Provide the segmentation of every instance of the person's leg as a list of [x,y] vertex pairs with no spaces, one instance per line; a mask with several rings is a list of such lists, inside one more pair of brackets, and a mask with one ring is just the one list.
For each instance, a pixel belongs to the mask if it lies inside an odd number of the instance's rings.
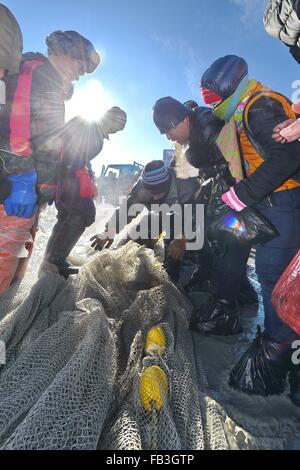
[[31,236],[31,241],[27,242],[25,245],[26,250],[28,251],[28,255],[27,258],[23,258],[19,259],[18,265],[13,279],[11,284],[12,284],[21,280],[22,280],[26,272],[29,262],[31,258],[34,246],[34,243],[38,229],[38,225],[40,212],[41,209],[39,209],[36,215],[36,218],[30,232]]
[[14,277],[19,263],[19,259],[17,257],[11,256],[7,253],[0,253],[0,295],[7,291],[10,286]]
[[211,334],[218,335],[231,335],[236,334],[242,331],[237,303],[237,299],[241,289],[242,280],[246,273],[246,266],[249,255],[249,248],[242,247],[237,244],[229,248],[223,256],[218,257],[213,253],[210,272],[210,292],[211,296],[195,311],[192,324],[192,329],[207,335]]
[[19,260],[28,257],[29,253],[26,248],[26,244],[32,242],[31,231],[36,219],[36,213],[31,218],[27,219],[13,216],[8,216],[3,205],[0,205],[0,229],[2,233],[0,240],[0,294],[4,293],[10,286],[15,276],[19,264]]
[[256,253],[256,270],[261,287],[265,314],[265,330],[263,334],[259,334],[250,347],[231,372],[230,377],[230,385],[245,392],[267,395],[280,393],[284,390],[287,374],[291,367],[292,345],[297,336],[293,331],[284,324],[278,316],[271,302],[272,291],[277,281],[300,246],[300,188],[272,194],[273,205],[269,206],[262,203],[258,205],[258,209],[274,224],[280,235],[269,242],[257,248]]
[[237,244],[231,246],[223,257],[219,257],[213,256],[211,271],[211,293],[218,299],[223,299],[231,303],[235,303],[237,300],[241,289],[242,283],[246,275],[246,267],[250,252],[250,248],[241,246]]
[[296,189],[278,192],[272,194],[273,206],[269,207],[262,204],[258,205],[259,210],[274,224],[280,234],[279,236],[267,243],[258,247],[256,251],[256,270],[261,287],[265,313],[265,334],[272,339],[279,342],[287,338],[292,334],[292,330],[285,325],[278,316],[271,302],[272,292],[279,278],[286,268],[300,247],[300,187]]
[[[44,260],[51,265],[55,265],[60,273],[64,275],[76,274],[78,271],[77,267],[72,270],[70,263],[68,263],[67,258],[85,230],[84,218],[80,212],[67,211],[61,205],[58,209],[57,219],[58,219],[53,229],[47,244],[45,252]],[[44,265],[48,271],[47,265],[43,264],[42,268],[42,272],[45,270]]]
[[85,228],[91,225],[95,220],[95,205],[92,198],[83,198],[78,200],[76,204],[69,206],[60,203],[57,207],[58,212],[57,217],[58,220],[53,229],[47,244],[44,258],[45,262],[42,267],[40,272],[48,271],[49,269],[46,264],[47,263],[57,266],[59,272],[67,278],[70,274],[76,274],[79,270],[73,267],[67,260],[67,258],[85,230]]
[[266,246],[261,246],[256,249],[256,273],[261,286],[265,318],[264,320],[265,334],[266,336],[274,341],[279,342],[283,341],[291,336],[292,337],[296,336],[292,329],[285,325],[278,316],[272,304],[271,299],[273,290],[278,280],[285,269],[298,250],[297,248],[275,248],[269,247],[267,243]]

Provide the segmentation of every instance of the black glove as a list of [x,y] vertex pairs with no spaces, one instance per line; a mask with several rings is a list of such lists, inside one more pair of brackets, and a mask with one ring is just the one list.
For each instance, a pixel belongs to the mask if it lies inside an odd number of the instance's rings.
[[100,120],[100,126],[106,138],[109,134],[113,134],[124,129],[127,121],[127,114],[123,110],[118,107],[113,107],[104,114]]
[[97,234],[90,238],[91,243],[91,247],[95,249],[96,251],[100,251],[105,248],[108,249],[112,244],[114,240],[113,238],[111,239],[104,237],[103,234],[97,235]]

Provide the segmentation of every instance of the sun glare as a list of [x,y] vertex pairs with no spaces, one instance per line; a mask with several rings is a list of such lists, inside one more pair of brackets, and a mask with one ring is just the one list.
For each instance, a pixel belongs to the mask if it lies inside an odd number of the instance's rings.
[[111,107],[112,105],[100,81],[96,80],[92,80],[81,86],[76,89],[72,98],[70,101],[66,103],[66,120],[68,120],[79,115],[88,120],[97,120],[103,115],[105,111]]

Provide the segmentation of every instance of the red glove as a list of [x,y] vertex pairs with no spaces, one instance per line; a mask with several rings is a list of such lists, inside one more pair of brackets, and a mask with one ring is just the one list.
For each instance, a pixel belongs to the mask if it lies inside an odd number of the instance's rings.
[[75,174],[78,177],[80,186],[80,197],[83,198],[94,198],[96,193],[93,178],[89,173],[87,168],[85,167],[76,171]]

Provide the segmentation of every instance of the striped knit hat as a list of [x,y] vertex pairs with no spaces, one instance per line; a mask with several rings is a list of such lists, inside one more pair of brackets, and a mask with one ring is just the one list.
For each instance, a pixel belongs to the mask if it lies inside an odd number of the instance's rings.
[[142,182],[144,187],[148,190],[155,194],[163,193],[168,191],[170,187],[171,180],[171,176],[169,171],[165,164],[162,160],[154,160],[147,164],[144,169],[142,173]]

